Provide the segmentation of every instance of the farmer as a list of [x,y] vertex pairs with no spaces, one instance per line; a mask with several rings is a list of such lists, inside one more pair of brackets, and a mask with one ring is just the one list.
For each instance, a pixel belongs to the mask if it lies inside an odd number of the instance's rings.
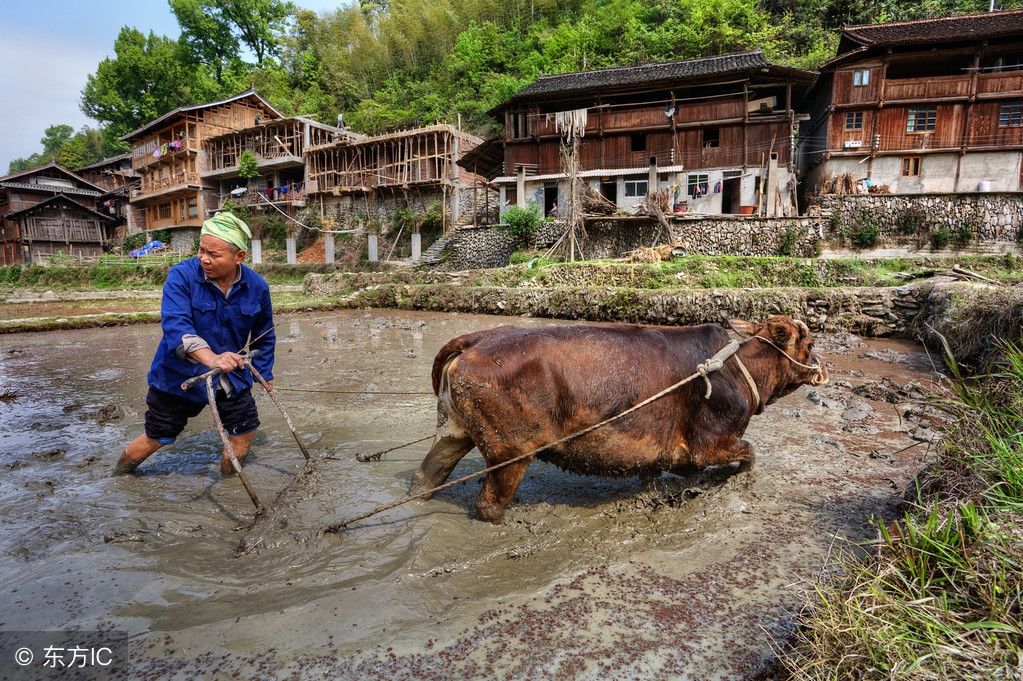
[[[172,267],[163,288],[161,311],[162,336],[149,372],[145,432],[127,444],[114,469],[113,475],[129,474],[160,447],[173,443],[190,418],[198,415],[208,403],[206,383],[201,381],[186,391],[180,388],[183,381],[213,369],[220,369],[215,398],[228,438],[240,463],[244,460],[259,422],[255,401],[252,395],[253,376],[243,363],[242,348],[258,352],[252,360],[255,369],[268,381],[272,381],[275,341],[269,284],[258,274],[243,264],[252,234],[243,221],[227,211],[215,214],[201,228],[198,255]],[[228,475],[234,471],[225,447],[221,460],[221,474]]]

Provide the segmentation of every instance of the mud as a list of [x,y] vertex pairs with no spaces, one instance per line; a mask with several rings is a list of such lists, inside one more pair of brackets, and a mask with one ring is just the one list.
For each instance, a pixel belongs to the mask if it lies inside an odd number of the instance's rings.
[[[108,477],[122,444],[142,429],[146,370],[160,330],[153,326],[5,335],[0,360],[0,386],[19,395],[0,407],[0,632],[84,629],[115,640],[113,677],[158,679],[239,676],[245,678],[642,678],[739,679],[753,677],[769,664],[808,588],[828,572],[829,559],[848,542],[874,536],[869,517],[893,518],[908,480],[924,465],[931,445],[913,438],[920,428],[937,434],[940,423],[916,398],[930,387],[932,366],[920,347],[892,340],[862,340],[849,334],[821,335],[817,346],[830,365],[832,384],[793,393],[754,418],[746,436],[759,452],[753,474],[733,476],[714,470],[687,479],[666,475],[652,482],[579,477],[538,462],[531,466],[502,526],[481,523],[471,513],[478,480],[361,523],[339,537],[316,534],[325,525],[401,497],[428,443],[385,454],[380,462],[358,463],[355,456],[431,434],[435,418],[432,397],[420,395],[371,395],[372,391],[429,391],[432,355],[452,335],[506,323],[543,327],[561,321],[356,309],[287,319],[280,325],[276,383],[280,388],[363,391],[355,395],[282,391],[282,397],[315,460],[308,470],[283,421],[265,395],[257,398],[263,423],[246,469],[254,488],[267,500],[284,491],[266,517],[254,525],[251,506],[238,480],[219,478],[219,441],[205,412],[191,423],[180,439],[141,466],[139,477]],[[457,477],[483,466],[474,451],[453,472]]]

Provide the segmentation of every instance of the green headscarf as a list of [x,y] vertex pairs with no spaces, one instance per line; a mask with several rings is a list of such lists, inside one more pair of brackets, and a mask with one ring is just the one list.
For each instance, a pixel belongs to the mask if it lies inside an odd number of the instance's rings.
[[209,234],[235,245],[240,249],[245,251],[249,251],[249,241],[252,235],[250,230],[246,223],[228,211],[217,212],[213,217],[204,222],[200,232],[200,236]]

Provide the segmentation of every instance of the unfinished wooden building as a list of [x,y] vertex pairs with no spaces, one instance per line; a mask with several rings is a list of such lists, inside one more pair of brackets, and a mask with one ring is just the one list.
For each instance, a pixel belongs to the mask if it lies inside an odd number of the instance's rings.
[[811,121],[805,128],[803,149],[811,190],[826,179],[850,173],[864,192],[869,186],[884,187],[894,193],[1020,191],[1023,186],[1023,10],[1018,10],[844,28],[836,57],[822,67],[822,74],[810,97]]
[[112,236],[111,231],[114,221],[96,210],[98,200],[106,194],[102,189],[63,167],[52,163],[41,167],[0,177],[0,265],[39,262],[46,256],[60,252],[77,255],[97,255]]
[[148,231],[168,228],[173,229],[171,244],[182,250],[191,249],[194,238],[208,211],[216,209],[220,204],[214,188],[204,183],[200,170],[200,157],[205,139],[232,131],[252,127],[264,120],[284,118],[267,102],[250,89],[233,97],[214,102],[182,107],[174,110],[121,138],[131,144],[132,167],[140,176],[139,188],[132,192],[131,203],[134,221]]
[[420,213],[427,211],[433,202],[440,201],[445,207],[446,225],[468,224],[472,222],[476,205],[486,197],[480,177],[459,167],[460,157],[481,143],[481,139],[449,125],[440,124],[427,127],[310,147],[306,152],[307,193],[316,200],[321,210],[349,221],[360,214],[370,221],[389,222],[400,208]]
[[502,205],[536,203],[548,214],[567,201],[567,176],[561,157],[562,136],[557,129],[557,116],[572,115],[585,128],[579,143],[579,176],[622,210],[632,210],[656,189],[668,190],[672,210],[677,213],[737,213],[790,214],[795,212],[794,128],[799,118],[796,107],[817,76],[814,72],[770,64],[759,51],[698,59],[542,77],[490,112],[505,126],[501,167],[492,172],[480,167],[500,188]]
[[[361,140],[365,137],[347,130],[319,123],[304,117],[292,117],[281,119],[269,119],[252,126],[210,137],[204,140],[200,175],[205,184],[215,187],[221,205],[228,200],[254,210],[270,210],[279,209],[290,215],[307,204],[305,151],[312,147],[322,147]],[[246,150],[255,156],[257,177],[241,178],[238,160]]]

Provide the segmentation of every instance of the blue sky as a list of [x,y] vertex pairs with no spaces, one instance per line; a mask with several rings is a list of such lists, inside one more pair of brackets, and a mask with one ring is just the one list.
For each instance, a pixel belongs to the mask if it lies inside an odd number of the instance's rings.
[[[3,95],[6,126],[0,134],[0,175],[6,174],[9,160],[41,151],[40,140],[45,128],[56,123],[70,124],[77,129],[84,125],[97,125],[78,110],[80,94],[87,77],[102,59],[112,55],[113,43],[122,26],[129,25],[145,31],[176,37],[180,32],[166,0],[100,0],[90,3],[67,0],[32,0],[4,3],[3,37],[0,41],[0,62],[6,65],[0,72],[0,91]],[[320,12],[348,4],[342,0],[297,0],[297,5]]]

